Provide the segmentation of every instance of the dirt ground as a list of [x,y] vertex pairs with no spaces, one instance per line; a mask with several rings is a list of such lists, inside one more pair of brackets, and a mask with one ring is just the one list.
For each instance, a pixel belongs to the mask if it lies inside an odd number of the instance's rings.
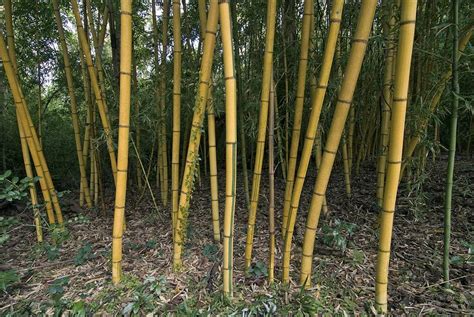
[[[320,313],[365,315],[374,313],[375,267],[378,236],[374,162],[368,162],[352,180],[353,197],[349,199],[345,196],[341,164],[337,165],[330,182],[327,195],[329,213],[319,224],[327,231],[318,233],[314,262],[313,288],[304,296],[297,284],[299,274],[304,225],[316,172],[310,168],[301,201],[293,246],[291,285],[268,285],[262,265],[268,258],[267,178],[263,177],[254,246],[254,269],[250,275],[243,272],[247,214],[240,176],[235,219],[234,272],[234,299],[228,300],[220,296],[221,278],[221,247],[213,247],[208,177],[203,176],[193,196],[182,272],[172,273],[172,250],[169,209],[156,211],[149,196],[137,203],[138,193],[129,193],[126,232],[124,238],[123,264],[124,282],[119,288],[111,285],[111,245],[113,196],[107,197],[106,211],[79,211],[75,202],[78,193],[69,193],[62,197],[68,233],[62,244],[56,247],[51,245],[51,234],[45,233],[48,246],[37,247],[30,211],[1,210],[3,217],[14,216],[20,219],[19,223],[8,228],[10,237],[0,248],[0,271],[15,270],[20,279],[5,290],[0,290],[0,315],[31,314],[71,312],[76,315],[145,313],[187,315],[295,315]],[[453,207],[451,256],[455,259],[451,271],[451,291],[441,288],[442,275],[444,176],[447,164],[440,161],[428,167],[422,190],[401,185],[394,227],[389,278],[389,308],[392,315],[474,314],[474,262],[468,259],[468,245],[474,244],[474,165],[472,160],[464,159],[456,164]],[[328,242],[323,237],[342,224],[354,224],[351,234],[344,230],[337,235],[348,247],[344,249]],[[276,194],[277,228],[280,227],[285,184],[283,180],[276,179]],[[279,280],[282,255],[281,237],[277,229],[276,276]],[[224,189],[219,192],[221,216],[223,220]],[[224,177],[220,177],[219,184],[224,187]]]

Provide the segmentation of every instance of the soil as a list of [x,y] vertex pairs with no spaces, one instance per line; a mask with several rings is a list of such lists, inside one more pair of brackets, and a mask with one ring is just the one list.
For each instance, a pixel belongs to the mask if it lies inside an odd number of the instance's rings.
[[[297,308],[284,310],[284,305],[293,306],[300,291],[298,280],[304,228],[316,172],[310,168],[302,196],[294,238],[291,276],[292,280],[289,287],[268,285],[263,273],[244,274],[244,263],[247,214],[240,175],[238,182],[238,197],[235,216],[234,265],[234,299],[226,309],[215,306],[221,285],[221,247],[213,248],[209,182],[207,176],[202,176],[193,196],[189,216],[188,239],[185,246],[183,268],[178,274],[172,271],[172,250],[169,209],[160,204],[157,212],[148,193],[138,202],[139,193],[131,191],[128,195],[126,231],[123,242],[123,262],[124,284],[118,294],[111,282],[111,243],[113,216],[113,193],[106,197],[105,210],[81,210],[77,205],[77,192],[66,194],[62,199],[65,219],[70,221],[67,225],[68,237],[58,248],[57,258],[49,259],[44,247],[35,245],[36,236],[30,210],[2,209],[1,217],[15,216],[21,222],[8,228],[10,238],[0,246],[0,271],[15,270],[20,279],[5,290],[0,290],[0,315],[22,312],[52,314],[55,308],[51,288],[60,277],[68,277],[61,300],[73,302],[80,300],[92,306],[95,313],[123,313],[131,303],[137,303],[137,286],[150,277],[163,277],[165,287],[151,298],[152,312],[174,312],[178,315],[187,315],[186,310],[182,310],[184,302],[204,315],[226,314],[233,311],[245,316],[245,307],[255,307],[262,296],[276,303],[276,315],[295,314]],[[427,167],[423,184],[401,185],[395,218],[389,276],[389,309],[391,314],[474,314],[474,261],[468,258],[468,245],[474,244],[474,163],[465,158],[456,163],[452,218],[451,256],[455,260],[451,266],[451,289],[442,288],[443,219],[445,159],[441,159]],[[362,165],[359,175],[353,175],[351,199],[345,193],[341,164],[337,164],[328,188],[327,197],[329,213],[319,221],[326,233],[337,229],[340,224],[355,224],[352,235],[345,231],[335,233],[348,245],[345,249],[327,242],[320,228],[318,233],[313,266],[313,288],[308,292],[321,306],[319,311],[334,314],[374,314],[375,268],[378,243],[375,170],[373,161]],[[255,235],[253,258],[256,266],[266,263],[268,256],[268,180],[263,176]],[[275,187],[277,228],[280,228],[285,182],[277,177]],[[277,229],[276,280],[281,276],[282,241]],[[219,176],[221,221],[223,217],[225,178]],[[45,237],[51,251],[52,234],[45,231]],[[147,308],[142,306],[136,312],[144,314]],[[86,259],[79,264],[81,251]]]

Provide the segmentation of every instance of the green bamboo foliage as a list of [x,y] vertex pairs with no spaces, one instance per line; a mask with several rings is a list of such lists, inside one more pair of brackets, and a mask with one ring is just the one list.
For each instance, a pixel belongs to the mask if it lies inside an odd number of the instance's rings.
[[132,0],[121,0],[121,18],[120,71],[120,102],[118,146],[117,179],[115,198],[113,233],[112,246],[112,280],[114,284],[120,283],[122,272],[122,238],[124,229],[125,211],[128,165],[128,160],[130,120],[131,73],[132,57]]
[[403,142],[408,91],[409,85],[411,61],[415,29],[417,0],[402,0],[401,3],[400,27],[397,53],[395,64],[394,85],[391,127],[390,131],[389,148],[387,160],[387,172],[386,176],[381,219],[376,270],[376,279],[375,300],[377,309],[383,313],[387,313],[387,302],[388,274],[393,222],[396,205],[396,200],[399,181],[403,146]]
[[[408,162],[413,155],[417,146],[421,140],[421,132],[425,130],[429,122],[429,117],[425,117],[419,124],[420,128],[408,141],[406,147],[404,151],[403,160],[401,171],[401,178],[403,177],[406,166]],[[452,66],[450,65],[449,69],[442,75],[439,81],[436,86],[436,89],[431,99],[429,107],[430,113],[434,113],[438,106],[441,100],[444,91],[452,75]],[[462,36],[458,42],[458,51],[461,53],[457,55],[457,59],[459,60],[467,46],[474,31],[474,23],[471,22],[465,29]],[[471,17],[471,20],[474,19],[474,13]]]
[[290,260],[291,245],[298,207],[307,171],[311,157],[314,142],[317,133],[319,120],[333,62],[342,15],[344,2],[343,0],[337,0],[333,2],[330,17],[329,33],[323,57],[323,62],[320,75],[317,84],[314,96],[306,134],[295,183],[293,187],[293,191],[291,201],[291,207],[288,220],[287,231],[285,235],[283,255],[283,276],[282,281],[288,284],[289,280]]
[[232,34],[232,22],[229,1],[221,0],[219,3],[219,16],[221,28],[221,36],[223,49],[224,69],[226,100],[226,173],[226,194],[223,233],[223,280],[224,294],[232,296],[233,294],[232,282],[233,264],[233,241],[235,202],[236,197],[237,157],[237,86],[234,63],[233,43]]
[[81,182],[81,191],[84,195],[85,200],[88,207],[92,208],[92,202],[89,190],[86,171],[82,149],[77,102],[76,95],[74,89],[73,77],[72,75],[71,66],[67,44],[65,38],[64,31],[60,14],[58,0],[53,0],[52,3],[58,32],[61,51],[63,56],[64,66],[66,77],[68,93],[70,100],[71,113],[77,156],[78,158]]
[[300,283],[308,288],[311,284],[311,273],[313,258],[313,253],[317,227],[326,190],[341,138],[349,111],[365,53],[369,35],[372,27],[377,1],[373,0],[364,0],[362,2],[356,29],[352,42],[350,55],[339,92],[335,110],[329,131],[319,171],[313,193],[309,212],[307,217],[302,254],[302,261],[300,277]]
[[184,169],[178,212],[176,223],[173,262],[174,269],[177,270],[182,266],[182,248],[186,232],[186,226],[191,196],[197,171],[198,155],[202,126],[207,100],[212,69],[212,64],[214,53],[219,10],[217,0],[211,0],[206,29],[200,73],[199,88],[193,115],[192,124]]
[[294,118],[293,123],[291,141],[289,156],[287,177],[286,179],[285,196],[283,212],[282,229],[283,236],[286,235],[288,224],[288,219],[295,177],[298,149],[300,141],[300,134],[302,122],[303,110],[306,82],[306,74],[307,70],[309,45],[312,29],[312,20],[314,15],[313,0],[304,0],[304,10],[299,61],[298,72]]
[[267,14],[266,25],[267,27],[265,48],[263,64],[263,70],[261,95],[258,130],[253,177],[251,197],[251,202],[248,219],[245,256],[245,263],[246,269],[250,268],[252,256],[253,241],[256,218],[256,214],[258,205],[259,189],[263,162],[268,114],[268,108],[270,92],[271,78],[273,63],[273,52],[275,32],[276,10],[276,0],[271,0],[267,2]]

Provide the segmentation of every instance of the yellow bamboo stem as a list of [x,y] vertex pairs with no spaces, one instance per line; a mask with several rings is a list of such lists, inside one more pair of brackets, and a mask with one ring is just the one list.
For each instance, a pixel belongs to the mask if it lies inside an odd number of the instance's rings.
[[[33,211],[35,227],[36,228],[37,240],[39,243],[43,242],[43,234],[40,215],[40,211],[38,205],[38,201],[35,183],[31,182],[29,186],[29,189]],[[28,145],[19,116],[17,110],[17,122],[19,131],[22,153],[23,160],[26,174],[28,178],[33,179],[34,176],[31,164],[30,153],[29,155]],[[54,223],[54,216],[51,210],[47,215],[50,223]]]
[[388,269],[389,269],[390,248],[394,215],[396,204],[396,199],[399,181],[402,155],[408,92],[410,77],[410,70],[415,30],[417,1],[415,0],[401,0],[400,26],[398,46],[396,58],[392,112],[392,122],[390,131],[389,148],[387,160],[387,172],[383,200],[376,270],[376,278],[375,301],[378,310],[385,314],[387,310]]
[[306,287],[309,287],[311,283],[311,274],[315,237],[320,214],[325,193],[336,155],[339,144],[344,128],[345,123],[350,107],[364,57],[369,35],[372,27],[377,0],[363,0],[362,2],[357,25],[352,44],[349,58],[339,93],[334,114],[329,131],[319,172],[316,180],[309,212],[307,217],[306,228],[304,238],[300,279],[300,283]]
[[[323,63],[316,91],[314,96],[311,113],[309,118],[308,125],[300,161],[291,199],[291,208],[289,211],[287,229],[285,236],[284,244],[282,274],[282,280],[285,284],[289,282],[289,273],[290,265],[291,245],[298,207],[305,178],[309,164],[314,141],[318,128],[319,119],[321,112],[326,91],[333,62],[342,15],[344,0],[335,0],[331,11],[329,33],[323,57]],[[318,178],[321,171],[319,169]]]
[[211,198],[212,219],[213,223],[213,227],[214,239],[216,242],[220,242],[219,210],[218,195],[218,178],[216,151],[215,117],[214,105],[214,101],[212,97],[212,83],[209,89],[207,107],[208,131],[209,154],[210,176]]
[[181,70],[182,50],[181,27],[180,4],[180,0],[173,0],[173,31],[174,47],[173,54],[174,52],[173,71],[173,103],[172,154],[172,183],[171,187],[172,193],[172,209],[173,235],[176,225],[176,220],[179,203],[179,179],[180,175],[179,168],[180,134],[181,136]]
[[83,52],[94,94],[103,128],[106,138],[108,151],[110,159],[112,172],[114,176],[114,183],[116,182],[117,164],[111,128],[106,110],[102,92],[97,79],[97,71],[93,63],[91,52],[80,16],[77,0],[71,0],[72,7],[75,18],[77,31],[79,36],[80,45]]
[[130,108],[131,82],[132,46],[132,0],[121,0],[121,23],[120,60],[120,97],[119,130],[118,141],[117,182],[115,198],[114,218],[112,248],[112,280],[114,284],[118,284],[121,280],[122,270],[121,264],[122,260],[122,238],[124,227],[126,197],[127,179],[129,140]]
[[[45,173],[43,162],[40,157],[41,153],[41,149],[37,147],[37,143],[33,137],[33,133],[37,133],[34,129],[32,130],[26,115],[27,108],[24,107],[24,99],[22,99],[22,94],[15,73],[13,66],[13,63],[10,58],[2,35],[0,37],[0,53],[5,70],[5,73],[11,90],[16,108],[17,114],[17,119],[21,126],[19,126],[20,134],[22,130],[24,135],[24,140],[26,140],[36,172],[38,176],[44,199],[49,222],[54,225],[55,221],[55,217],[53,211],[54,204],[52,205],[51,191]],[[62,216],[56,220],[62,220]]]
[[[305,94],[306,78],[308,59],[309,44],[311,33],[312,19],[314,15],[313,0],[304,0],[304,10],[300,53],[298,70],[298,74],[296,94],[295,108],[291,139],[288,165],[288,169],[285,190],[285,195],[283,211],[282,230],[283,238],[286,234],[288,224],[288,220],[295,178],[298,149],[300,141],[300,134],[302,122],[304,98]],[[312,147],[308,150],[311,152]]]
[[254,230],[256,219],[256,215],[258,204],[259,191],[265,144],[266,132],[268,116],[268,110],[272,70],[273,66],[273,53],[275,32],[276,10],[276,0],[271,0],[267,2],[267,14],[266,25],[267,27],[265,48],[263,64],[263,70],[261,94],[261,103],[259,117],[259,121],[254,168],[250,206],[247,230],[245,257],[245,266],[248,270],[251,264],[253,244]]
[[77,155],[79,166],[81,182],[81,190],[83,193],[88,208],[92,208],[92,203],[87,182],[87,177],[82,150],[77,103],[76,96],[74,90],[74,86],[68,49],[65,38],[64,31],[60,14],[58,0],[53,0],[53,9],[57,26],[61,51],[63,56],[64,66],[66,77],[68,93],[70,100],[72,122]]
[[176,222],[173,261],[173,268],[178,271],[181,266],[182,262],[181,256],[183,243],[185,239],[187,220],[191,196],[197,171],[198,155],[202,126],[209,87],[209,83],[211,76],[216,36],[218,17],[219,12],[217,0],[211,0],[210,4],[209,15],[207,21],[206,29],[200,73],[199,87],[195,105],[185,164],[177,217]]
[[225,205],[223,239],[223,280],[224,294],[232,296],[233,249],[234,214],[235,210],[236,187],[237,169],[236,165],[237,161],[237,86],[234,63],[234,58],[231,19],[230,7],[229,0],[221,0],[219,3],[219,13],[221,29],[221,37],[223,49],[224,70],[226,101],[225,100],[226,126],[226,194]]

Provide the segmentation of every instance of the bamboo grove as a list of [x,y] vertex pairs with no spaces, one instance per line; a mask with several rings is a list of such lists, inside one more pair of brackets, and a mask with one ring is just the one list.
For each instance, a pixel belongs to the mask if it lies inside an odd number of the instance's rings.
[[[316,242],[322,224],[332,217],[331,207],[340,203],[327,197],[327,187],[341,186],[349,204],[358,187],[353,181],[363,173],[363,166],[369,166],[376,174],[370,199],[378,209],[368,221],[377,223],[378,241],[373,287],[375,307],[384,314],[389,310],[390,256],[399,189],[419,181],[427,164],[427,158],[440,159],[445,148],[449,149],[449,165],[445,196],[444,282],[449,283],[451,216],[455,152],[472,155],[473,113],[469,105],[470,77],[474,16],[467,14],[469,1],[390,0],[332,1],[304,0],[269,0],[256,5],[249,1],[111,0],[34,1],[40,13],[36,18],[27,2],[3,0],[0,49],[2,64],[2,135],[3,171],[10,165],[34,181],[28,187],[38,243],[45,239],[43,213],[48,226],[66,230],[56,183],[77,193],[77,204],[84,210],[93,210],[113,219],[111,266],[112,283],[119,284],[126,273],[123,239],[131,234],[126,221],[131,212],[155,212],[168,225],[172,251],[170,264],[177,275],[187,267],[186,250],[190,227],[199,231],[190,221],[196,199],[209,199],[208,221],[214,243],[222,247],[221,257],[222,291],[227,296],[233,297],[235,258],[245,259],[242,269],[248,272],[257,259],[254,250],[261,235],[268,236],[267,256],[268,283],[296,284],[309,290],[317,281],[314,273]],[[145,199],[153,203],[152,211],[137,211],[132,208]],[[332,173],[339,168],[344,172],[343,184],[330,182]],[[53,107],[57,116],[67,108],[67,121],[52,121]],[[34,38],[27,37],[26,26],[43,30]],[[242,251],[233,247],[240,238],[246,243]],[[276,195],[275,187],[283,183],[284,195]],[[295,244],[298,229],[302,236],[302,245]],[[263,232],[256,225],[264,220],[268,221]],[[241,226],[235,223],[243,214],[246,222]],[[309,175],[315,175],[315,184],[308,183]],[[311,200],[301,199],[309,191]],[[202,198],[202,188],[210,188]],[[33,53],[37,59],[26,58]]]

